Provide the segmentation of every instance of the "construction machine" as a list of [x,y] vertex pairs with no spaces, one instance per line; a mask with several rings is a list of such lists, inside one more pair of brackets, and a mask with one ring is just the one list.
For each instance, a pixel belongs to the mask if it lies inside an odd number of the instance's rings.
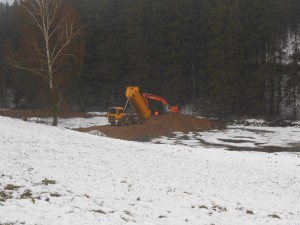
[[178,106],[170,106],[170,104],[168,104],[167,100],[162,97],[155,95],[147,93],[143,93],[142,96],[144,100],[144,101],[149,108],[149,103],[148,99],[149,99],[161,102],[163,105],[163,113],[170,113],[168,112],[174,113],[178,113],[179,111]]
[[[127,98],[127,101],[125,107],[112,107],[108,109],[108,113],[107,114],[109,123],[112,125],[129,125],[135,123],[139,124],[144,122],[144,121],[150,117],[151,113],[150,109],[149,109],[141,95],[139,91],[139,88],[134,86],[128,86],[125,94]],[[133,111],[128,110],[127,108],[128,104],[130,104]]]

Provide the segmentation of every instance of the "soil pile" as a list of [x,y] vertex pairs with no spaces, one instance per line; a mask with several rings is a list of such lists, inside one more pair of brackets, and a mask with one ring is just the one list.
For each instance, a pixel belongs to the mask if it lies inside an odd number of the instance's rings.
[[209,129],[214,127],[214,123],[206,118],[199,118],[191,116],[185,116],[177,114],[168,114],[164,115],[158,116],[153,116],[146,120],[144,124],[138,124],[127,126],[113,126],[109,125],[103,126],[96,126],[85,128],[75,129],[82,132],[99,131],[105,134],[106,136],[119,139],[139,141],[148,141],[153,138],[161,136],[167,136],[176,131],[187,132],[191,131]]

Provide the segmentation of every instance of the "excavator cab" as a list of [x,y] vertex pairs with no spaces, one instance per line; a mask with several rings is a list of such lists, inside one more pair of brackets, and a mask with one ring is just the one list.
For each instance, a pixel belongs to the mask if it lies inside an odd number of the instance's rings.
[[117,124],[120,120],[121,119],[124,117],[124,108],[122,107],[110,107],[107,112],[108,120],[108,122],[112,125],[113,125]]
[[169,112],[174,113],[179,113],[179,109],[178,106],[169,106]]

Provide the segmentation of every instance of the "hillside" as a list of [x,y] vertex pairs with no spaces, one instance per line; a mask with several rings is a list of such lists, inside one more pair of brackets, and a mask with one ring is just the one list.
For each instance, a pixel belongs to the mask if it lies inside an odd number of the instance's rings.
[[[184,116],[179,114],[172,113],[158,116],[152,116],[142,124],[126,126],[112,126],[108,124],[106,119],[106,124],[101,123],[96,126],[94,125],[78,127],[75,130],[83,132],[87,132],[96,131],[102,133],[106,136],[118,139],[140,141],[148,141],[152,138],[156,138],[165,135],[167,136],[176,131],[185,132],[190,132],[210,129],[217,126],[222,126],[222,124],[215,121],[212,121],[206,118],[200,118],[193,116]],[[47,110],[20,110],[14,109],[12,110],[8,110],[0,111],[0,115],[9,117],[22,119],[26,121],[35,118],[46,124],[46,121],[41,119],[44,118],[48,121],[51,116],[51,111]],[[61,111],[59,115],[61,121],[62,118],[66,119],[67,118],[71,120],[83,118],[86,119],[96,116],[92,113],[76,112],[70,111]]]
[[299,203],[300,195],[300,178],[296,174],[300,173],[300,162],[298,154],[286,153],[273,154],[224,151],[224,148],[209,148],[201,147],[193,148],[185,146],[165,145],[124,141],[82,133],[70,130],[8,118],[0,117],[1,128],[0,133],[0,224],[102,224],[118,225],[123,224],[155,225],[166,224],[196,224],[256,224],[260,225],[298,224],[300,219]]

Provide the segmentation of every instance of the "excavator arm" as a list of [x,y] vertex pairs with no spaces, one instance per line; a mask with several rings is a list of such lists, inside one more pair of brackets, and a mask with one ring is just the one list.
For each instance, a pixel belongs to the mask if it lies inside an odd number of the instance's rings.
[[150,99],[161,102],[163,105],[164,109],[164,113],[173,112],[173,113],[177,113],[179,112],[178,107],[179,106],[170,106],[167,101],[167,100],[162,97],[155,95],[147,93],[143,93],[142,96],[147,106],[149,107],[149,104],[148,99]]
[[163,105],[168,105],[168,102],[162,97],[151,94],[145,93],[143,93],[142,96],[147,106],[148,104],[148,99],[150,99],[162,102]]

